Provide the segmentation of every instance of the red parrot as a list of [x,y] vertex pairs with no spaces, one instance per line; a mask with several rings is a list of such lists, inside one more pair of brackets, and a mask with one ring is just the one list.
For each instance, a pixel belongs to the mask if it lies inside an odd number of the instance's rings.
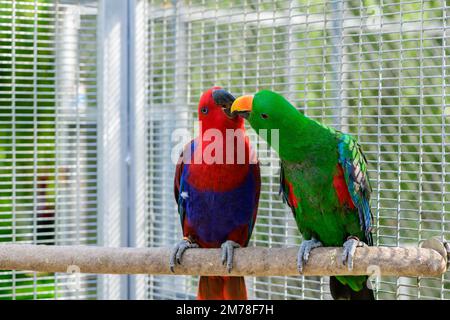
[[[198,119],[200,123],[200,135],[187,144],[179,159],[176,169],[174,183],[174,192],[183,231],[183,240],[175,246],[169,262],[172,271],[176,264],[181,264],[181,257],[187,248],[222,248],[222,262],[229,272],[232,268],[234,248],[247,246],[256,220],[261,183],[259,163],[251,152],[248,136],[246,136],[243,119],[231,114],[230,109],[234,99],[231,94],[219,87],[213,87],[201,95],[198,107]],[[224,300],[229,299],[244,300],[248,298],[244,278],[223,276],[207,277],[200,277],[197,300]]]

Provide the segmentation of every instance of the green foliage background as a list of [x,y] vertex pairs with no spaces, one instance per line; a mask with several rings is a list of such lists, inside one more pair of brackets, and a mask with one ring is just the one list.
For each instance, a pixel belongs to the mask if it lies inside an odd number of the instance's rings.
[[[1,132],[0,145],[0,241],[6,242],[30,240],[29,229],[24,226],[24,220],[33,216],[33,210],[37,204],[33,202],[35,182],[33,176],[45,172],[40,167],[54,166],[54,145],[55,95],[54,64],[52,38],[48,20],[52,16],[44,11],[36,12],[16,12],[15,26],[12,22],[13,2],[1,2],[0,7],[0,127]],[[46,274],[35,276],[21,272],[16,273],[2,272],[0,276],[0,298],[16,295],[18,299],[41,298],[54,298],[54,280]],[[44,191],[48,196],[45,200],[48,206],[54,204],[53,191]],[[29,4],[17,5],[16,9],[29,9],[33,2],[29,0]],[[16,211],[30,212],[17,218],[11,214]],[[43,151],[34,157],[29,155],[38,151]],[[49,238],[36,236],[35,240]],[[44,4],[52,1],[39,1]],[[33,142],[37,144],[36,148],[32,147]],[[36,292],[33,285],[38,285]],[[39,30],[39,36],[34,32]],[[50,183],[48,189],[53,189]],[[13,287],[13,282],[18,285]]]

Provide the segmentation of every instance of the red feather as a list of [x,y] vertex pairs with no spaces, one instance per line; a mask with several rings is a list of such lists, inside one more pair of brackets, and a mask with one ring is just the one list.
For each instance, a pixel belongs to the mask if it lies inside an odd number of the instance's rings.
[[352,199],[350,194],[349,193],[347,184],[345,180],[343,169],[340,164],[337,164],[337,172],[335,176],[333,178],[333,185],[336,191],[338,198],[339,202],[342,206],[346,205],[347,206],[351,209],[355,209],[355,206]]
[[247,300],[247,292],[244,277],[218,277],[211,276],[209,277],[200,277],[199,285],[199,289],[197,297],[198,300]]
[[300,199],[297,199],[296,195],[295,195],[292,183],[290,183],[287,179],[285,180],[288,186],[288,202],[291,207],[296,208],[298,207],[298,203]]

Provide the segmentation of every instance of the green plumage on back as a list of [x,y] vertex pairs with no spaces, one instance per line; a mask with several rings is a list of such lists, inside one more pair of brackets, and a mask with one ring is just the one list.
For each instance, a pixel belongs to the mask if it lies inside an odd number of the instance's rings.
[[[371,190],[367,172],[367,162],[356,140],[349,135],[336,131],[305,116],[280,95],[270,91],[261,91],[254,96],[248,120],[251,125],[276,150],[281,160],[281,174],[280,178],[281,190],[285,200],[292,209],[297,225],[305,240],[316,239],[326,246],[341,246],[350,237],[356,237],[368,244],[372,244],[371,230],[372,220],[369,202]],[[356,292],[365,287],[366,276],[335,277]],[[274,132],[270,130],[278,130],[279,140],[274,139]]]

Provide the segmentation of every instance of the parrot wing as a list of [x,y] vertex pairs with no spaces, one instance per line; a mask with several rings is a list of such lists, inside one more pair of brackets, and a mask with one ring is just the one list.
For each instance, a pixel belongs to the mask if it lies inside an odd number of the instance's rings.
[[292,186],[287,180],[284,173],[283,165],[281,163],[280,172],[280,184],[279,195],[282,195],[283,202],[287,204],[290,207],[294,217],[295,219],[296,214],[295,210],[297,209],[298,205]]
[[185,203],[183,195],[183,174],[185,167],[184,159],[189,153],[189,147],[190,149],[190,154],[192,156],[195,144],[195,140],[191,140],[191,142],[186,145],[180,155],[176,165],[174,181],[174,196],[178,207],[178,211],[180,218],[181,225],[184,226],[185,208]]
[[247,244],[250,239],[251,235],[253,231],[257,215],[259,202],[261,186],[260,164],[258,160],[256,164],[250,164],[250,168],[253,172],[253,176],[255,180],[255,196],[254,209],[252,219],[249,225],[249,230]]
[[336,132],[338,140],[338,145],[339,163],[343,170],[345,179],[349,193],[354,204],[358,211],[361,229],[365,232],[367,243],[372,246],[372,233],[373,217],[370,206],[370,195],[372,190],[367,169],[367,160],[360,146],[352,136],[340,132]]
[[183,157],[183,153],[182,151],[177,162],[176,167],[174,181],[174,195],[177,205],[179,205],[180,188],[181,182],[181,178],[184,166]]

